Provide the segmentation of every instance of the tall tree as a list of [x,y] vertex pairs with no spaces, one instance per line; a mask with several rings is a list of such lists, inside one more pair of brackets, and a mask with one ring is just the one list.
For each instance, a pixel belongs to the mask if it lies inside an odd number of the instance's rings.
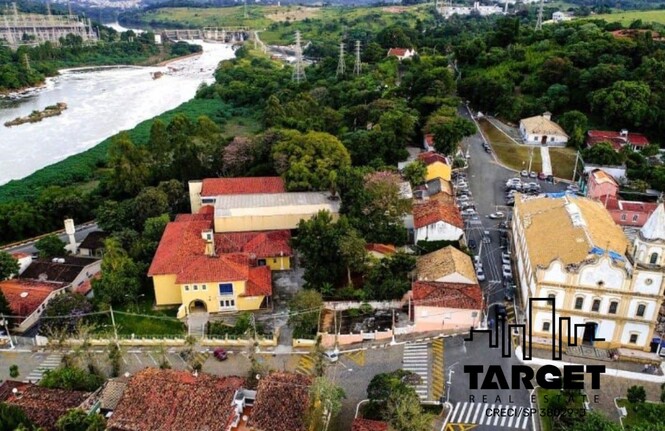
[[309,404],[307,412],[308,431],[324,431],[326,428],[326,417],[328,414],[331,419],[336,417],[341,410],[342,406],[342,400],[346,397],[343,389],[325,377],[317,377],[314,381],[310,388],[309,395]]
[[95,297],[101,301],[111,305],[124,304],[128,302],[136,300],[141,287],[141,278],[143,274],[141,267],[134,262],[120,245],[119,241],[114,238],[110,238],[105,241],[105,252],[101,266],[101,278],[92,281]]
[[339,250],[342,258],[347,269],[347,281],[350,286],[352,284],[351,271],[359,271],[364,268],[367,258],[367,253],[365,249],[366,242],[358,233],[355,229],[349,228],[339,237]]
[[569,144],[578,148],[581,148],[584,143],[585,135],[588,128],[588,120],[585,114],[579,111],[573,110],[574,111],[569,111],[560,116],[558,120],[559,123],[569,136]]
[[4,251],[0,251],[0,281],[6,280],[12,276],[18,274],[20,267],[17,259],[10,254]]
[[623,162],[623,158],[621,154],[614,150],[612,144],[605,142],[601,142],[591,147],[584,150],[583,153],[583,158],[586,163],[613,166],[619,165]]
[[465,137],[470,136],[476,133],[476,128],[473,122],[458,116],[446,119],[438,124],[434,124],[430,130],[434,135],[434,141],[437,152],[447,155],[456,155],[460,141]]
[[109,150],[108,162],[110,169],[110,173],[107,186],[113,195],[119,197],[126,197],[135,195],[144,187],[148,180],[149,172],[146,153],[141,149],[136,147],[126,133],[122,133],[112,140]]
[[407,181],[414,187],[422,184],[425,182],[427,171],[427,166],[420,160],[415,160],[407,165],[402,171],[402,174]]
[[297,293],[289,303],[289,325],[293,330],[293,336],[296,338],[310,338],[317,336],[318,325],[318,321],[323,304],[323,300],[321,294],[314,290],[306,289]]
[[45,259],[49,259],[54,257],[58,257],[65,256],[67,253],[65,249],[65,242],[61,240],[58,236],[54,234],[50,234],[40,239],[35,243],[35,247],[39,252],[39,257]]

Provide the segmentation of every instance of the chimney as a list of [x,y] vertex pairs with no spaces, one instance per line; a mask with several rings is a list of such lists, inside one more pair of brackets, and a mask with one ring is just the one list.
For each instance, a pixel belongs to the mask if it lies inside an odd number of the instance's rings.
[[68,236],[69,244],[68,249],[73,255],[77,254],[78,246],[75,237],[76,228],[73,219],[67,219],[64,221],[65,231]]
[[628,136],[628,130],[626,129],[622,129],[620,132],[620,136],[625,138],[626,137]]
[[212,229],[202,230],[202,237],[205,242],[205,255],[211,257],[215,256],[215,252],[214,235]]
[[551,120],[551,116],[552,114],[548,111],[547,111],[542,114],[542,116],[547,120]]

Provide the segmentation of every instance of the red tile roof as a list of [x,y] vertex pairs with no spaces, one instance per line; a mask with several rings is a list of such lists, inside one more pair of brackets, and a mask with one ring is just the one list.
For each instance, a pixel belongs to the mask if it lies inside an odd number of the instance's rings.
[[35,311],[46,299],[52,292],[65,286],[63,283],[50,283],[19,279],[11,279],[0,282],[0,289],[7,300],[12,311],[15,315],[27,317]]
[[402,57],[407,53],[408,49],[406,48],[390,48],[387,55],[389,56],[393,56]]
[[218,253],[242,252],[252,254],[259,258],[286,256],[292,256],[292,250],[290,244],[291,236],[290,231],[286,230],[280,230],[276,231],[254,232],[246,232],[215,234],[215,241]]
[[478,309],[482,308],[482,295],[480,287],[476,284],[450,283],[417,281],[412,283],[412,290],[414,305],[463,309]]
[[649,145],[649,141],[647,137],[639,133],[628,133],[627,136],[622,136],[621,132],[611,131],[588,130],[586,142],[588,146],[592,146],[602,142],[610,142],[615,150],[619,150],[623,145],[630,144],[639,147],[643,147]]
[[442,221],[446,223],[462,229],[465,226],[463,220],[458,208],[455,204],[439,200],[430,200],[424,203],[415,205],[413,207],[414,227],[417,229]]
[[261,266],[249,268],[248,279],[246,285],[245,294],[241,296],[270,296],[272,293],[272,281],[270,268],[266,266]]
[[658,206],[658,202],[646,202],[634,201],[620,200],[613,197],[608,197],[606,200],[604,197],[600,199],[605,206],[608,210],[615,210],[635,212],[640,213],[644,213],[649,215],[655,211]]
[[444,164],[449,164],[446,157],[433,151],[429,151],[418,154],[417,158],[427,165],[430,165],[437,162],[440,162]]
[[55,424],[58,418],[64,414],[70,409],[78,407],[88,398],[90,394],[85,392],[43,388],[32,384],[26,384],[25,386],[16,388],[19,390],[18,396],[10,395],[5,402],[19,407],[34,424],[48,431],[55,431]]
[[309,376],[284,372],[274,372],[259,381],[256,398],[251,416],[248,424],[251,429],[259,431],[307,431],[305,420],[306,412],[309,406],[309,390],[312,380]]
[[366,251],[370,252],[374,252],[386,255],[388,255],[396,253],[396,248],[394,245],[375,243],[370,243],[365,246]]
[[86,295],[92,290],[92,286],[91,283],[93,279],[97,279],[101,278],[101,273],[98,273],[89,279],[85,280],[82,284],[75,288],[75,292],[80,294],[82,295]]
[[31,256],[31,255],[26,253],[20,252],[15,252],[10,254],[16,259],[19,260],[23,258]]
[[388,423],[380,421],[370,420],[361,418],[357,418],[353,420],[351,431],[388,431]]
[[215,431],[224,431],[228,430],[235,416],[235,410],[232,404],[235,392],[243,386],[245,379],[238,377],[222,377],[201,373],[195,377],[188,371],[164,370],[153,368],[146,368],[130,378],[125,391],[108,422],[107,427],[108,431],[198,431],[202,430]]
[[211,178],[202,180],[202,187],[201,196],[212,196],[223,195],[244,194],[273,193],[282,193],[286,191],[284,183],[281,177],[242,177],[240,178]]

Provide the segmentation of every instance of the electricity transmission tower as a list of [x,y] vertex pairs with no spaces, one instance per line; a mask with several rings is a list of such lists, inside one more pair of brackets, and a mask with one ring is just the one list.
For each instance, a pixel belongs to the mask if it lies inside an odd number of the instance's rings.
[[292,79],[298,83],[306,79],[302,58],[301,37],[300,32],[296,30],[295,38],[296,36],[295,47],[295,54],[296,56]]
[[356,75],[360,75],[361,71],[361,67],[360,48],[360,42],[358,39],[355,43],[355,53],[354,70],[354,74]]
[[535,29],[538,30],[542,30],[543,10],[543,5],[544,1],[542,0],[540,0],[539,8],[538,12],[537,21]]
[[345,68],[344,49],[344,44],[343,41],[340,45],[339,58],[336,72],[336,76],[338,77],[344,75],[346,66]]

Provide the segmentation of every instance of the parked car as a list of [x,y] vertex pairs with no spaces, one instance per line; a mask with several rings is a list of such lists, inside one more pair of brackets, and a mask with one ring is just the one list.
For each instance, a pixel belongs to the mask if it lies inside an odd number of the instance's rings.
[[502,212],[498,211],[489,215],[489,218],[494,219],[501,219],[505,218],[505,214]]
[[[503,221],[498,225],[500,229],[510,229],[510,223],[507,221]],[[504,236],[506,233],[507,232],[502,232],[502,236]]]
[[473,255],[473,258],[474,264],[481,264],[481,259],[479,255]]
[[476,240],[470,239],[468,243],[469,248],[474,249],[478,246],[477,245],[475,241]]
[[554,184],[554,179],[553,175],[548,175],[546,179],[547,182],[550,183]]
[[228,357],[227,352],[224,348],[218,347],[213,351],[213,355],[217,360],[221,361],[225,361]]
[[500,319],[504,319],[504,321],[507,317],[507,311],[505,306],[501,304],[495,304],[494,307],[494,312],[497,320]]
[[502,253],[502,264],[505,265],[510,265],[511,263],[510,255],[506,254],[507,253]]
[[541,180],[546,180],[547,176],[544,172],[540,172],[538,175],[538,179]]
[[458,197],[458,201],[461,202],[469,201],[470,200],[469,196],[465,195],[463,195]]
[[476,268],[476,276],[479,282],[480,281],[485,281],[486,279],[483,269],[480,267],[478,268]]
[[512,270],[510,264],[506,264],[502,265],[502,273],[504,278],[508,278],[512,279]]
[[537,176],[538,176],[536,172],[532,171],[529,173],[529,177],[532,178],[537,178]]
[[567,189],[568,191],[577,192],[579,191],[579,186],[575,185],[577,184],[572,184],[567,187]]
[[514,298],[513,290],[508,288],[504,290],[504,299],[507,301],[511,302],[515,299]]
[[330,350],[323,352],[323,354],[324,358],[331,362],[337,362],[339,358],[339,354],[337,350]]
[[529,174],[527,170],[523,170],[520,172],[520,176],[523,177],[528,177],[529,175]]
[[476,212],[475,210],[471,208],[464,209],[466,210],[461,211],[462,216],[471,216],[476,214]]
[[514,199],[511,199],[507,200],[505,204],[507,205],[505,206],[514,206],[515,201]]
[[487,147],[486,146],[485,151],[489,154],[493,153],[492,152],[491,148]]

